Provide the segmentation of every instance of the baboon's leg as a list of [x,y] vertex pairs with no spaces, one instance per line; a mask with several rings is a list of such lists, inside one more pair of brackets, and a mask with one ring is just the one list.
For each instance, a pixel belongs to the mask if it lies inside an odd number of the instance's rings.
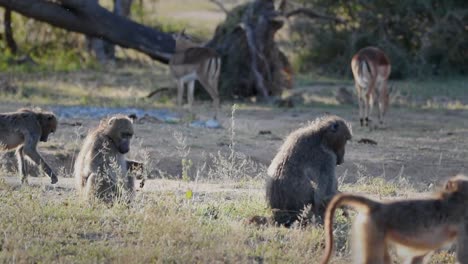
[[388,245],[387,244],[385,249],[384,256],[384,264],[392,264],[390,256],[389,251]]
[[182,107],[183,97],[185,86],[184,88],[184,83],[183,79],[178,79],[177,82],[178,93],[177,94],[177,104],[179,108]]
[[464,221],[460,224],[459,229],[459,234],[457,240],[457,264],[468,264],[468,214],[464,216]]
[[51,168],[45,161],[38,153],[36,149],[36,145],[31,143],[26,140],[23,149],[23,154],[27,156],[29,158],[47,174],[51,179],[51,183],[53,184],[57,182],[58,180],[57,175],[53,172]]
[[191,112],[193,104],[194,98],[194,92],[195,84],[195,80],[190,80],[188,83],[188,89],[187,93],[189,108]]
[[359,214],[356,218],[353,227],[353,239],[352,243],[353,249],[353,264],[380,264],[384,263],[387,264],[386,260],[387,248],[385,244],[384,236],[370,219],[368,219],[365,215]]
[[24,159],[23,146],[20,147],[16,149],[16,156],[18,164],[18,170],[21,180],[22,184],[26,184],[28,183],[27,176],[25,160]]
[[94,199],[96,190],[97,179],[96,174],[92,173],[87,179],[84,192],[84,196],[88,201]]

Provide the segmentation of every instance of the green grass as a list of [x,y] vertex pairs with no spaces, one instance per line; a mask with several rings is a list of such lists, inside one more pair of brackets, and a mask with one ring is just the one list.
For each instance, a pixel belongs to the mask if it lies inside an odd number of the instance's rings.
[[30,187],[13,190],[3,184],[0,189],[0,228],[3,232],[0,242],[0,262],[31,262],[48,263],[55,262],[66,263],[114,262],[123,263],[174,262],[179,263],[206,262],[247,262],[254,259],[262,259],[268,262],[296,262],[305,263],[311,256],[320,255],[319,247],[323,233],[320,229],[311,227],[305,230],[277,228],[258,228],[244,225],[244,219],[249,216],[265,212],[264,202],[260,195],[255,194],[228,199],[223,195],[205,196],[200,200],[186,200],[183,195],[171,193],[147,194],[139,196],[133,207],[127,208],[118,205],[110,208],[100,205],[90,206],[79,203],[72,192]]
[[[266,206],[261,188],[251,189],[247,192],[235,193],[224,192],[204,193],[195,192],[191,198],[187,198],[184,192],[163,191],[155,192],[139,192],[135,200],[130,207],[119,204],[109,207],[99,203],[91,205],[80,201],[73,190],[42,186],[14,188],[8,186],[0,179],[0,229],[3,233],[0,237],[0,262],[5,263],[17,262],[24,263],[169,263],[211,263],[215,262],[242,263],[262,262],[271,263],[317,263],[323,253],[324,234],[322,226],[312,226],[288,229],[274,226],[258,227],[246,224],[246,219],[255,215],[269,216],[270,212]],[[344,185],[343,191],[377,193],[381,195],[395,195],[397,189],[402,192],[411,192],[411,188],[403,183],[392,183],[376,179],[368,179],[353,185]],[[335,227],[334,231],[336,250],[332,263],[349,263],[350,257],[348,238],[352,223],[338,213],[335,219]],[[432,263],[453,263],[454,256],[444,251],[433,257]]]

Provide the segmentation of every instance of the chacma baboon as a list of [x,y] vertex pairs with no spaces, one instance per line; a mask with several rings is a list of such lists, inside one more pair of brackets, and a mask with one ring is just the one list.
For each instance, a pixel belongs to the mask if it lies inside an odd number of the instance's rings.
[[37,146],[39,141],[43,142],[47,142],[48,136],[56,131],[58,122],[56,116],[52,113],[22,108],[15,112],[0,114],[0,149],[7,150],[16,149],[16,156],[18,160],[18,169],[22,183],[27,183],[27,176],[25,158],[41,168],[51,179],[51,183],[55,184],[58,180],[57,176],[37,151]]
[[288,226],[298,219],[299,215],[304,208],[311,205],[313,214],[322,218],[328,202],[338,191],[337,180],[335,173],[335,167],[344,162],[345,148],[346,142],[351,139],[352,135],[350,127],[342,118],[335,116],[327,116],[317,119],[309,125],[293,132],[289,135],[272,161],[268,169],[269,178],[266,188],[266,198],[273,212],[273,219],[279,224]]
[[392,264],[388,250],[389,245],[395,245],[400,256],[406,259],[406,263],[426,263],[432,252],[455,241],[460,231],[460,226],[463,222],[468,200],[468,177],[461,175],[457,175],[446,182],[444,189],[431,198],[402,200],[386,202],[379,202],[359,195],[347,194],[340,194],[334,197],[328,206],[325,219],[326,249],[322,264],[328,263],[333,249],[333,217],[336,209],[342,206],[349,206],[357,210],[359,214],[355,218],[353,225],[352,245],[354,258],[353,263],[366,264],[383,263]]
[[130,173],[132,169],[138,169],[142,168],[142,164],[138,162],[125,159],[125,155],[130,149],[130,142],[134,134],[132,121],[129,117],[122,115],[117,115],[102,120],[97,128],[89,132],[77,157],[74,168],[74,178],[75,176],[78,191],[82,193],[87,200],[91,200],[97,198],[105,202],[113,202],[116,198],[120,198],[124,201],[130,202],[133,197],[135,185],[134,175]]

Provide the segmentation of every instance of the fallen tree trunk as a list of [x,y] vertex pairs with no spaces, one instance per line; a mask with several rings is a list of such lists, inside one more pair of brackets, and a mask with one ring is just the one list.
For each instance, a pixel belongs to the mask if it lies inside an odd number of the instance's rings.
[[33,18],[67,30],[82,33],[94,37],[103,39],[123,47],[134,49],[142,52],[154,59],[164,63],[168,63],[169,58],[174,51],[175,43],[171,35],[137,23],[130,20],[122,16],[116,15],[102,7],[95,0],[61,0],[57,2],[53,2],[45,0],[0,0],[0,5],[6,8],[19,13],[25,16]]

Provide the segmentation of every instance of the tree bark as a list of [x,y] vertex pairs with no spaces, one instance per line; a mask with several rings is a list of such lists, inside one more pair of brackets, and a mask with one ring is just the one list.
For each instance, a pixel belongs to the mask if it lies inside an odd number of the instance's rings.
[[61,0],[58,2],[54,2],[43,0],[0,0],[0,5],[6,8],[19,13],[25,16],[33,18],[67,30],[82,33],[93,37],[100,38],[124,47],[134,49],[142,52],[154,59],[164,63],[168,63],[169,58],[174,51],[175,43],[171,35],[134,22],[124,17],[115,15],[99,5],[93,0]]
[[274,39],[275,34],[284,24],[280,13],[275,8],[273,0],[256,0],[237,7],[229,12],[225,21],[217,27],[214,37],[207,45],[216,49],[222,56],[222,61],[220,91],[223,97],[248,97],[255,96],[259,99],[269,101],[271,96],[279,96],[284,89],[291,88],[291,67],[287,58],[278,47]]
[[6,44],[12,54],[16,54],[17,52],[17,45],[15,39],[14,41],[13,33],[11,25],[11,10],[7,8],[5,8],[4,19],[4,24],[5,38]]
[[[87,36],[87,40],[88,44],[88,49],[97,59],[100,63],[104,63],[108,61],[115,61],[115,47],[113,43],[101,39]],[[132,5],[132,0],[114,0],[113,13],[119,16],[128,17],[130,13],[131,3]],[[94,0],[98,4],[99,4],[99,0]]]

